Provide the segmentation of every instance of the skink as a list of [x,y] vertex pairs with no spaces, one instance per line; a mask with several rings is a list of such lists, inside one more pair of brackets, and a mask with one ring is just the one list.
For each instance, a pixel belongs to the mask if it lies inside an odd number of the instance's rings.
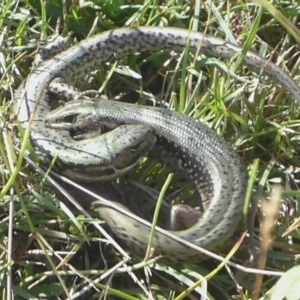
[[[212,250],[219,246],[232,234],[238,225],[242,215],[242,209],[246,185],[246,174],[244,166],[237,154],[221,139],[211,130],[194,120],[171,111],[112,103],[103,101],[99,103],[104,105],[102,113],[100,106],[96,105],[88,100],[76,103],[84,106],[78,107],[80,114],[86,109],[95,115],[115,120],[122,123],[137,123],[148,124],[158,135],[159,142],[166,151],[171,147],[172,153],[177,153],[179,166],[197,185],[200,194],[210,202],[209,206],[203,217],[194,227],[176,234],[201,246]],[[71,84],[76,86],[89,71],[93,70],[106,61],[132,53],[145,51],[168,50],[181,51],[188,43],[190,50],[195,51],[199,49],[203,54],[229,59],[241,51],[240,47],[230,44],[223,40],[196,32],[190,32],[181,29],[150,27],[141,27],[133,29],[119,29],[106,32],[92,37],[65,51],[42,64],[28,79],[25,97],[18,97],[19,119],[21,123],[27,125],[36,103],[39,103],[32,130],[32,140],[37,148],[51,157],[58,153],[63,156],[65,149],[57,153],[57,140],[63,145],[66,141],[57,135],[57,131],[53,129],[45,128],[42,119],[50,110],[46,98],[47,88],[55,78],[59,77]],[[140,239],[143,234],[147,235],[148,231],[128,218],[121,216],[111,209],[102,206],[98,211],[121,238],[134,247],[144,249],[145,241]],[[263,69],[265,74],[285,88],[300,104],[300,88],[286,72],[252,52],[248,52],[243,62],[248,66],[259,72]],[[176,259],[188,259],[196,254],[180,244],[161,235],[157,235],[155,244],[156,252],[171,255]],[[77,158],[68,156],[66,163],[74,166],[77,162]],[[142,230],[140,235],[132,236],[131,232],[135,228]],[[206,184],[200,183],[200,177],[209,180]],[[56,143],[52,143],[52,136],[56,134]],[[138,112],[142,115],[144,119],[139,119]],[[95,148],[90,151],[98,153]],[[124,115],[128,113],[128,120]],[[47,136],[47,144],[44,143]],[[65,132],[64,137],[69,134]]]

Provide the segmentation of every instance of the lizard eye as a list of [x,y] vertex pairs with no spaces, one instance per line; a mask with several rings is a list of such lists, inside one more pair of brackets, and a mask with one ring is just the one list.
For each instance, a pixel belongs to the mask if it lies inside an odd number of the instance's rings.
[[139,149],[140,148],[140,144],[137,144],[133,146],[130,148],[131,153],[132,152],[137,152]]
[[75,123],[77,119],[77,115],[68,115],[64,117],[63,120],[65,123],[73,124]]

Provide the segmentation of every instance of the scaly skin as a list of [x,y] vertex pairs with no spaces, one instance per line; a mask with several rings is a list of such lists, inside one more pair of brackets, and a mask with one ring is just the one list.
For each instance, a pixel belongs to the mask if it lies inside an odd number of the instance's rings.
[[[164,150],[150,152],[149,155],[185,174],[195,187],[201,197],[202,203],[208,207],[194,226],[186,230],[170,232],[176,236],[205,249],[214,250],[225,246],[225,242],[234,232],[240,224],[247,183],[245,166],[236,152],[221,138],[216,135],[214,131],[196,120],[185,115],[167,109],[143,106],[106,100],[96,100],[88,99],[68,102],[63,106],[52,111],[45,118],[47,126],[57,129],[88,130],[98,124],[104,124],[108,126],[126,124],[145,124],[151,127],[157,135],[157,146]],[[97,209],[100,215],[110,226],[117,236],[133,250],[144,254],[149,240],[150,228],[110,207],[97,204]],[[168,260],[183,261],[194,260],[203,258],[197,251],[189,248],[162,233],[156,232],[153,246],[156,254],[164,255]]]
[[[207,55],[230,59],[243,49],[223,40],[196,32],[189,32],[185,30],[172,28],[142,27],[133,29],[119,29],[105,32],[90,38],[42,63],[27,81],[25,96],[17,96],[17,104],[19,121],[26,127],[37,103],[38,103],[31,134],[31,139],[37,149],[51,157],[57,153],[57,144],[62,145],[71,141],[66,140],[67,132],[59,136],[55,129],[45,128],[42,119],[50,110],[46,100],[47,89],[55,78],[61,78],[76,87],[87,73],[97,68],[104,62],[136,52],[163,50],[181,51],[189,42],[189,50],[198,51]],[[219,246],[234,232],[241,218],[246,184],[246,173],[243,164],[233,150],[212,131],[199,123],[186,117],[173,112],[161,111],[151,108],[139,108],[140,112],[149,119],[145,121],[133,116],[136,111],[128,109],[131,120],[146,123],[157,131],[165,151],[170,151],[166,145],[170,144],[172,153],[178,151],[180,160],[185,168],[186,173],[193,176],[193,181],[198,182],[199,177],[209,178],[209,186],[198,192],[203,194],[210,203],[209,207],[202,220],[195,226],[187,231],[183,231],[177,234],[205,248],[212,250]],[[285,88],[300,104],[300,89],[290,76],[278,67],[252,52],[247,52],[243,63],[260,73],[263,69],[265,74]],[[140,240],[144,232],[147,237],[147,230],[143,229],[130,218],[122,217],[113,210],[103,207],[98,209],[103,218],[108,214],[106,220],[124,241],[129,238],[128,243],[137,248],[145,248],[145,240]],[[185,260],[197,254],[171,239],[166,239],[165,236],[156,235],[156,251]],[[68,148],[63,148],[59,155],[65,156],[64,162],[66,166],[74,166],[80,161],[84,164],[81,154],[69,155]],[[110,116],[119,120],[126,118],[124,112],[128,105],[121,104],[121,112],[115,107],[116,116]],[[132,235],[135,226],[144,231],[137,238]],[[186,143],[189,138],[195,143],[191,150]],[[97,164],[97,158],[92,160],[91,165]],[[181,129],[175,131],[178,126],[178,121]],[[174,126],[167,126],[169,121]],[[92,107],[83,102],[90,109]],[[97,106],[96,112],[100,114]]]

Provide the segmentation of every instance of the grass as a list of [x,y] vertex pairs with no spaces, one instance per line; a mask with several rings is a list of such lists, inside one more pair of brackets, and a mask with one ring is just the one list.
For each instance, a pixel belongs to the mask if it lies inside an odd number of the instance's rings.
[[[299,40],[299,35],[288,22],[295,22],[299,14],[300,4],[281,1],[275,7],[262,1],[262,7],[258,3],[222,2],[210,6],[205,2],[166,1],[163,5],[158,1],[84,1],[79,8],[77,1],[61,5],[60,1],[49,1],[44,5],[37,1],[29,0],[17,3],[7,0],[0,3],[0,73],[2,126],[0,147],[1,153],[2,196],[0,203],[0,284],[2,299],[11,299],[10,287],[15,299],[72,299],[86,288],[83,299],[92,299],[100,295],[105,298],[108,294],[116,299],[148,299],[178,299],[198,299],[200,294],[209,299],[259,299],[270,299],[270,291],[274,289],[281,300],[279,293],[295,286],[299,285],[299,270],[296,259],[299,252],[299,213],[297,209],[299,198],[299,115],[297,105],[280,87],[252,72],[243,65],[243,56],[250,49],[271,60],[290,71],[295,80],[299,83],[299,47],[293,40]],[[284,188],[279,208],[279,217],[272,215],[265,218],[276,226],[270,229],[264,221],[260,231],[261,209],[255,222],[255,232],[266,235],[262,249],[268,248],[267,239],[274,234],[274,244],[267,257],[266,268],[286,272],[278,289],[275,276],[265,277],[263,283],[256,277],[260,293],[250,296],[245,289],[237,291],[236,284],[229,276],[226,269],[216,272],[218,263],[210,259],[204,263],[173,266],[145,263],[136,255],[132,253],[132,269],[127,268],[121,255],[105,242],[107,238],[99,234],[95,228],[97,213],[89,210],[91,217],[84,216],[84,212],[73,207],[62,195],[63,191],[73,196],[88,210],[90,198],[78,190],[56,180],[50,184],[38,166],[38,161],[35,155],[18,163],[18,154],[13,145],[19,141],[15,124],[11,119],[14,92],[22,81],[30,72],[35,50],[40,41],[53,33],[58,17],[62,18],[60,30],[64,35],[72,30],[79,41],[89,35],[118,27],[143,25],[154,26],[160,25],[198,29],[241,45],[243,49],[242,55],[223,61],[203,56],[196,61],[185,54],[176,56],[165,53],[149,53],[129,56],[116,63],[108,64],[91,76],[90,84],[86,88],[98,88],[109,97],[122,97],[126,101],[148,104],[164,100],[167,106],[203,121],[231,144],[239,152],[248,167],[251,197],[259,199],[267,198],[274,184],[280,183]],[[152,220],[149,211],[154,211],[159,192],[163,187],[170,170],[147,161],[130,177],[130,181],[121,180],[117,186],[121,192],[107,185],[87,188],[105,192],[106,198],[127,198],[127,206]],[[171,200],[192,199],[190,187],[175,173],[166,198]],[[282,194],[280,190],[272,197],[275,208],[277,197]],[[112,267],[117,272],[111,273]]]

